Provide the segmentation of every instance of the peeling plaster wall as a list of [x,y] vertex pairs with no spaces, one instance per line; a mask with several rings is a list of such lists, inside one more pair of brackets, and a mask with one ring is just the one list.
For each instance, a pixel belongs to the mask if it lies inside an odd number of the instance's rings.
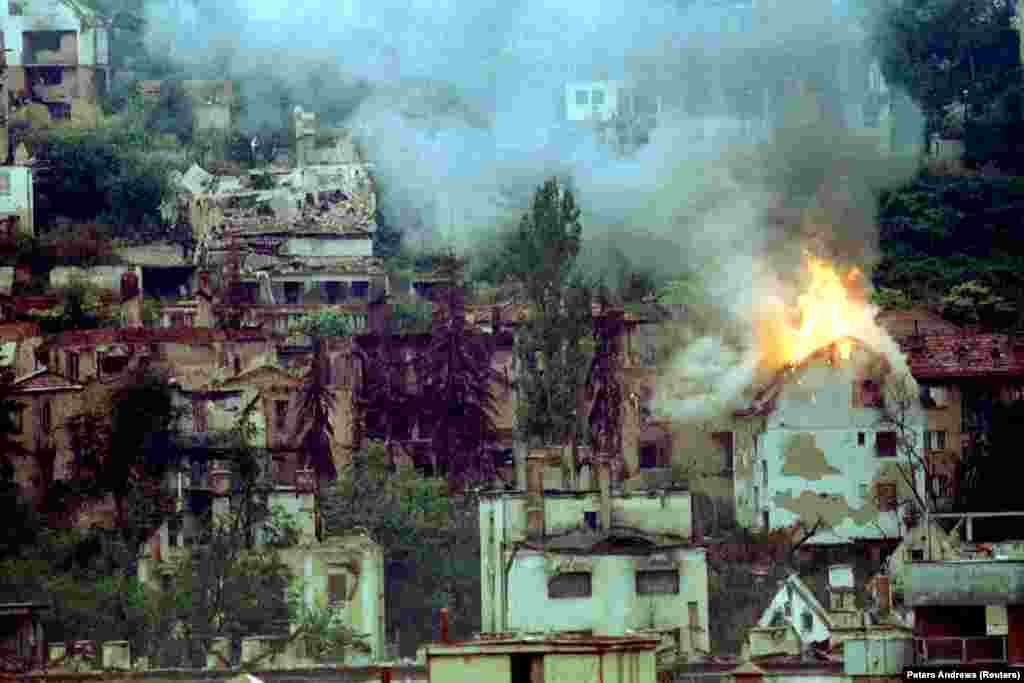
[[[705,649],[709,646],[708,615],[708,579],[704,549],[673,549],[663,553],[676,562],[680,577],[679,594],[655,595],[636,595],[636,568],[645,566],[645,556],[548,554],[516,547],[526,538],[525,498],[521,493],[485,497],[480,504],[482,631],[491,632],[510,630],[568,630],[592,628],[599,633],[621,633],[623,629],[663,628],[668,629],[685,628],[679,635],[683,649],[690,647],[688,603],[697,602],[699,630],[695,645]],[[690,534],[690,494],[673,492],[662,498],[643,495],[615,496],[612,501],[612,527],[629,527],[649,533],[672,533],[684,536]],[[545,496],[546,534],[555,536],[583,528],[583,512],[599,510],[597,494]],[[547,582],[555,565],[573,561],[592,570],[591,598],[548,599]]]
[[[642,559],[636,556],[608,555],[589,557],[592,593],[590,598],[567,598],[553,599],[548,597],[548,581],[555,575],[551,569],[552,561],[564,561],[569,559],[566,555],[549,556],[533,551],[521,551],[513,563],[509,578],[509,627],[513,630],[544,631],[593,629],[595,634],[622,635],[626,630],[657,629],[685,629],[688,625],[688,602],[698,603],[698,625],[705,631],[703,643],[707,644],[707,573],[702,550],[677,550],[666,553],[679,564],[680,585],[678,594],[640,595],[636,594],[636,572],[644,567]],[[684,651],[688,648],[689,638],[681,638]]]
[[0,169],[0,173],[6,174],[10,192],[0,194],[0,216],[18,216],[19,231],[30,236],[34,235],[33,206],[33,178],[31,169],[27,167],[5,166]]
[[[738,518],[742,524],[761,528],[766,510],[770,529],[788,528],[799,521],[808,529],[820,518],[831,529],[820,531],[811,543],[831,544],[849,542],[855,538],[872,539],[901,536],[901,524],[898,511],[879,512],[875,485],[880,482],[897,482],[900,499],[911,495],[898,467],[907,468],[906,455],[883,459],[875,454],[877,433],[895,429],[884,424],[879,409],[853,406],[855,383],[861,378],[856,364],[870,361],[865,351],[858,351],[852,360],[833,367],[821,359],[793,372],[780,391],[775,410],[767,418],[748,467],[737,465],[736,486]],[[918,444],[922,444],[924,419],[922,410],[916,417],[914,435]]]

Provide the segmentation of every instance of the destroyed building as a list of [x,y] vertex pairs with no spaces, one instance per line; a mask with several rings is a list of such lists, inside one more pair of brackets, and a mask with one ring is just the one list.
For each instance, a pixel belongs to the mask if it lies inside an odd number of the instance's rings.
[[110,62],[109,29],[102,19],[96,16],[85,3],[69,0],[30,0],[25,2],[0,3],[0,28],[3,32],[7,55],[9,90],[18,102],[34,101],[45,105],[53,119],[69,118],[76,102],[93,100],[96,96],[106,92]]

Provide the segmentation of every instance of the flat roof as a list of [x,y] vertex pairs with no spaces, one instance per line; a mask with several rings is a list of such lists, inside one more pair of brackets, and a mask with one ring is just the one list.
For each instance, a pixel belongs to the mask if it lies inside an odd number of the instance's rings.
[[661,639],[657,638],[634,636],[584,636],[564,634],[552,634],[548,635],[503,635],[491,638],[485,636],[472,640],[447,643],[431,643],[426,646],[427,657],[440,656],[495,655],[530,653],[541,654],[600,654],[608,652],[653,651],[661,644]]

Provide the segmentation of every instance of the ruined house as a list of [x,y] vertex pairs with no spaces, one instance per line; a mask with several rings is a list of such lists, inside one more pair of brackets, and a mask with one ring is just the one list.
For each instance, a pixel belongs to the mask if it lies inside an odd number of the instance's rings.
[[544,488],[545,455],[532,453],[527,462],[526,489],[482,494],[480,506],[481,544],[482,626],[484,633],[573,631],[601,635],[623,635],[628,631],[661,639],[660,649],[668,656],[709,651],[708,575],[704,549],[693,545],[691,501],[688,491],[669,490],[628,493],[612,489],[610,462],[600,463],[597,487],[554,490]]
[[735,476],[736,509],[739,523],[755,529],[797,531],[803,535],[813,532],[808,545],[830,545],[863,542],[869,544],[896,544],[904,532],[902,509],[914,495],[909,482],[916,481],[915,464],[901,444],[922,444],[924,417],[911,405],[902,434],[886,417],[884,382],[888,374],[887,364],[872,348],[852,339],[851,357],[843,359],[836,344],[813,353],[800,365],[780,370],[768,385],[761,388],[749,406],[735,414],[737,419],[755,424],[752,448],[737,453]]
[[33,173],[31,168],[26,166],[0,166],[0,238],[13,238],[19,235],[34,237],[34,210]]
[[2,3],[0,10],[0,27],[3,31],[7,53],[9,90],[19,102],[33,101],[45,105],[54,119],[68,119],[76,102],[94,100],[96,96],[106,92],[110,61],[109,30],[101,18],[97,17],[85,5],[74,0],[27,0],[23,2]]

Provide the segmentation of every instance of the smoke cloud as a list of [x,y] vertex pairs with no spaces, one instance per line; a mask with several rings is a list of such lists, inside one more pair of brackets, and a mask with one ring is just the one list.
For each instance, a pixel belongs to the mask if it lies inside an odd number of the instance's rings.
[[[755,0],[752,7],[678,0],[606,0],[598,2],[539,0],[345,0],[333,3],[298,3],[281,0],[179,0],[176,8],[162,3],[151,8],[151,41],[197,77],[236,78],[247,96],[246,126],[282,122],[282,96],[321,114],[322,123],[352,128],[375,171],[385,218],[415,243],[448,244],[466,252],[519,214],[533,189],[554,172],[573,177],[593,261],[603,246],[612,245],[635,263],[669,273],[702,273],[679,350],[658,390],[655,409],[678,418],[708,418],[736,401],[755,378],[759,356],[753,332],[758,311],[775,302],[792,302],[799,288],[804,249],[839,263],[869,268],[877,257],[876,191],[909,178],[914,165],[879,151],[880,138],[862,132],[869,62],[858,18],[830,0]],[[630,78],[662,102],[661,120],[645,146],[626,158],[597,142],[589,129],[565,124],[565,83]],[[879,332],[881,350],[898,354]]]

